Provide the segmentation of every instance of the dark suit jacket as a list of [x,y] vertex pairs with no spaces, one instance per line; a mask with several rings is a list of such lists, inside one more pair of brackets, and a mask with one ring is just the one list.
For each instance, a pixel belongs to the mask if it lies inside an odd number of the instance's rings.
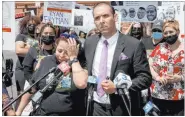
[[[144,107],[140,107],[141,95],[140,91],[144,89],[146,89],[150,86],[152,82],[152,78],[149,67],[148,61],[146,55],[146,51],[142,42],[130,36],[122,35],[124,34],[119,33],[119,36],[117,44],[115,50],[112,64],[111,71],[110,79],[113,81],[116,76],[115,72],[118,70],[122,70],[131,77],[132,81],[132,85],[129,90],[130,92],[132,107],[132,115],[140,115],[140,110],[138,110]],[[100,35],[94,35],[86,39],[84,47],[85,51],[85,55],[87,63],[88,73],[90,75],[92,75],[92,66],[95,52],[97,44],[100,39]],[[110,97],[112,109],[116,111],[115,115],[128,115],[124,104],[120,96],[115,94],[110,94]],[[124,53],[129,59],[119,61],[119,57],[121,53]]]

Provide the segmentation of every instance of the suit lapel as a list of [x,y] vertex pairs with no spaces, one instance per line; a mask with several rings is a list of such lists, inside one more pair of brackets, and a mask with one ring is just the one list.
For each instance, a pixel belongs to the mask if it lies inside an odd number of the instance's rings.
[[89,55],[89,70],[91,76],[92,74],[92,67],[95,54],[96,49],[98,42],[100,39],[100,37],[98,36],[94,39],[93,40],[91,44],[91,47]]
[[110,78],[113,80],[114,78],[113,77],[118,60],[119,62],[119,57],[122,52],[123,51],[125,47],[124,42],[124,35],[120,33],[119,34],[118,41],[116,46],[114,54],[112,63],[111,72]]

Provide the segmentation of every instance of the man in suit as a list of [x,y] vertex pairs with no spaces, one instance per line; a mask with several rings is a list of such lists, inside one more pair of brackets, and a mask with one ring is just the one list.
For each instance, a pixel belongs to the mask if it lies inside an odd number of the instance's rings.
[[85,49],[85,56],[87,61],[87,65],[89,76],[93,75],[97,77],[98,79],[97,89],[93,91],[93,101],[91,111],[93,116],[117,116],[128,115],[125,105],[122,100],[121,96],[115,94],[116,90],[116,87],[113,81],[117,74],[116,73],[117,70],[122,70],[126,74],[130,76],[132,80],[132,84],[129,89],[131,100],[132,106],[132,115],[140,115],[140,110],[144,107],[140,107],[140,91],[149,87],[152,80],[151,76],[144,46],[140,41],[132,37],[121,34],[116,28],[116,24],[117,16],[113,7],[108,4],[101,2],[103,3],[99,3],[94,7],[93,12],[94,21],[97,28],[100,31],[101,35],[94,35],[88,38],[85,42],[84,51]]

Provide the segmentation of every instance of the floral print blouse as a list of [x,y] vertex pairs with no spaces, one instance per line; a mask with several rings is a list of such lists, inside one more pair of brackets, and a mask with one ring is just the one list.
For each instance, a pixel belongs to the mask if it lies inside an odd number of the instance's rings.
[[[171,55],[172,51],[170,49],[168,44],[166,43],[161,43],[153,50],[150,56],[150,57],[152,60],[152,65],[158,69],[157,72],[157,73],[160,77],[161,78],[166,78],[164,77],[168,74],[175,75],[173,74],[181,75],[183,78],[184,70],[184,59],[185,53],[184,55],[184,50],[180,50],[176,55],[172,57]],[[155,80],[153,80],[151,87],[151,93],[152,97],[160,99],[169,100],[180,100],[184,99],[184,81],[177,82],[175,83],[171,83],[163,86],[161,83]]]

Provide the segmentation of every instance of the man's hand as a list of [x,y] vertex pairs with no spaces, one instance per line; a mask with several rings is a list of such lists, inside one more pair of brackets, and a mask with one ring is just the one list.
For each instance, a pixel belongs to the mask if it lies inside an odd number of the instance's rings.
[[116,88],[114,84],[111,80],[106,80],[102,81],[101,85],[104,90],[107,94],[111,94],[116,92]]

